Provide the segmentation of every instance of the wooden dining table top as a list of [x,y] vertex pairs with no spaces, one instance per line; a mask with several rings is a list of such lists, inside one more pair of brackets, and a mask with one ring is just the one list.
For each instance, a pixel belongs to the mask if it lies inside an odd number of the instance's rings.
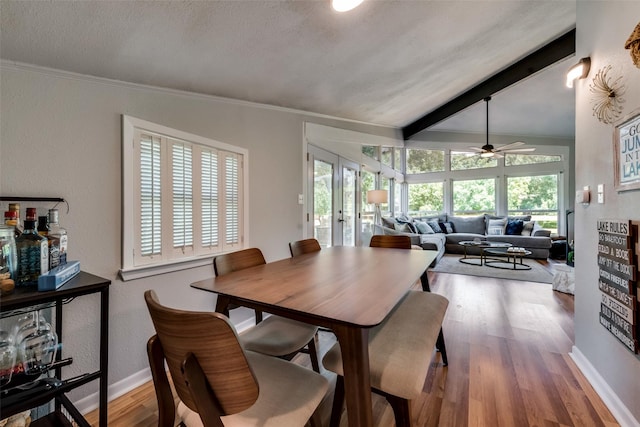
[[426,269],[433,259],[429,251],[380,248],[338,246],[237,271],[229,274],[192,283],[192,287],[230,297],[239,302],[246,302],[248,306],[271,308],[270,312],[277,314],[288,312],[290,317],[313,318],[324,326],[323,318],[329,323],[342,323],[364,328],[372,327],[382,322],[389,313]]

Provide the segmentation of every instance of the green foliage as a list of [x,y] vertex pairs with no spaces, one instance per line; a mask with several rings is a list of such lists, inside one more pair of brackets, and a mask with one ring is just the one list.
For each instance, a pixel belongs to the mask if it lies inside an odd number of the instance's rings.
[[420,212],[425,214],[442,212],[444,209],[444,186],[442,182],[437,183],[408,184],[409,200],[409,204],[408,209],[410,213],[416,213]]
[[484,168],[493,167],[497,167],[497,159],[493,158],[483,158],[477,155],[470,156],[466,154],[452,153],[451,156],[451,170],[464,170]]
[[544,163],[559,162],[562,160],[562,156],[556,155],[542,155],[520,154],[506,154],[505,159],[505,166],[513,166],[529,164],[537,164]]
[[453,186],[453,209],[454,213],[462,213],[466,212],[481,213],[488,213],[495,212],[495,179],[479,179],[475,180],[454,181]]
[[445,163],[445,156],[443,150],[407,149],[407,165],[406,169],[408,174],[422,173],[444,171]]
[[509,211],[516,210],[557,210],[558,192],[557,175],[547,175],[544,176],[512,177],[508,178],[508,189],[507,194]]

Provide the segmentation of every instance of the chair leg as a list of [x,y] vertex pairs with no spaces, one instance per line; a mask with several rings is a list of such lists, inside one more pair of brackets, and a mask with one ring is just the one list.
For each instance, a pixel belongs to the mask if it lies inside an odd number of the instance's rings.
[[386,399],[389,403],[393,409],[396,427],[411,427],[412,424],[411,415],[410,401],[406,399],[391,395],[385,394]]
[[315,372],[320,373],[319,363],[317,349],[315,341],[317,336],[317,333],[309,342],[307,345],[309,351],[309,355],[311,360],[312,367]]
[[444,339],[443,334],[442,328],[441,327],[436,343],[436,347],[441,354],[442,360],[444,366],[448,366],[448,362],[445,343]]
[[330,421],[330,427],[339,427],[344,403],[345,394],[344,383],[344,379],[342,376],[338,375],[336,380],[336,384],[335,388]]

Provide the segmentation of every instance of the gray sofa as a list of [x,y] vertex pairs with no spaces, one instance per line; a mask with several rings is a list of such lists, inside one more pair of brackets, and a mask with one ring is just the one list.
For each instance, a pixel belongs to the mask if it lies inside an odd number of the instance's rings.
[[[404,216],[382,218],[382,225],[374,226],[375,234],[398,234],[410,236],[414,245],[419,245],[424,249],[437,251],[438,255],[434,264],[446,253],[462,254],[465,250],[458,242],[477,239],[509,243],[517,247],[523,247],[532,252],[529,258],[542,259],[547,259],[552,245],[549,231],[541,229],[529,216],[502,217],[490,215],[482,215],[470,217],[459,217],[442,214],[432,217],[411,218]],[[468,247],[467,254],[479,254],[480,248]]]

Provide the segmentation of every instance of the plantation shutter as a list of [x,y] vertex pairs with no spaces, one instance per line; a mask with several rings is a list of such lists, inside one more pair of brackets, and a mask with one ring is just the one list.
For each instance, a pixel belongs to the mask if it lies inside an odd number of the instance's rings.
[[219,212],[218,165],[218,153],[214,150],[203,150],[201,153],[201,217],[201,244],[203,248],[211,248],[219,246]]
[[225,153],[224,171],[225,189],[224,199],[225,201],[225,247],[240,245],[242,236],[240,227],[242,214],[240,205],[242,185],[241,181],[242,167],[241,156],[231,153]]
[[173,249],[181,249],[183,253],[189,248],[193,248],[193,195],[192,148],[189,144],[175,141],[171,141],[172,195],[172,211]]
[[140,134],[140,181],[140,222],[139,226],[140,232],[140,252],[142,256],[147,257],[162,254],[162,229],[161,225],[162,217],[161,159],[161,138],[147,134]]

